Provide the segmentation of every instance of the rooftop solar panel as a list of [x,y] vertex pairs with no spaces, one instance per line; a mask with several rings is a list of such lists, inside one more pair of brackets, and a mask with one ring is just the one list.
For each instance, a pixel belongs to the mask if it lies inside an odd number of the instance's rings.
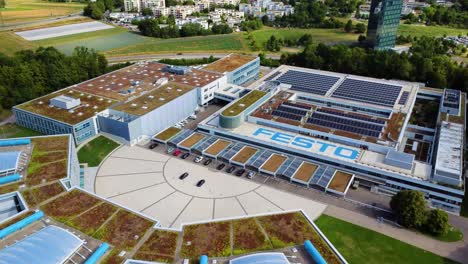
[[302,105],[288,102],[283,102],[282,106],[283,105],[291,107],[298,108],[306,110],[310,110],[311,108],[311,106]]
[[360,120],[374,123],[379,124],[385,124],[385,121],[377,119],[368,118],[368,117],[354,115],[341,112],[334,111],[325,109],[317,109],[316,112],[324,113],[332,115],[345,117],[357,120]]
[[[250,159],[254,161],[250,163],[252,164],[247,164],[259,169],[260,167],[273,153],[270,151],[267,150],[263,152],[262,151],[261,155],[258,155],[258,158],[254,159]],[[259,151],[258,153],[260,153]]]
[[280,74],[282,73],[279,71],[278,71],[274,73],[265,79],[265,81],[269,81],[273,79],[279,75]]
[[295,114],[294,114],[281,111],[277,110],[274,110],[272,113],[273,116],[275,116],[279,117],[293,120],[298,121],[300,121],[302,118],[303,117]]
[[327,166],[319,166],[319,167],[315,172],[310,181],[310,184],[317,184],[317,183],[323,174],[324,172],[327,168]]
[[378,138],[380,134],[380,132],[370,130],[342,124],[320,119],[310,117],[307,121],[307,123],[330,128],[333,129],[341,130],[356,134],[373,137]]
[[201,142],[196,145],[194,149],[200,152],[200,153],[213,144],[217,139],[218,141],[218,137],[210,136],[211,137],[207,137],[201,141]]
[[400,93],[402,87],[397,85],[384,84],[367,81],[346,78],[343,82],[334,92],[332,96],[337,98],[350,99],[361,102],[377,105],[393,107],[394,104]]
[[358,128],[362,128],[366,129],[380,132],[383,130],[383,126],[377,124],[373,124],[362,122],[357,120],[353,120],[331,115],[318,113],[317,112],[312,115],[312,118],[328,121],[340,124],[352,126]]
[[291,85],[291,89],[294,90],[316,94],[321,95],[325,95],[333,86],[340,78],[339,77],[317,74],[308,72],[304,72],[292,70],[288,70],[287,72],[276,79],[278,81],[282,83]]
[[404,91],[401,96],[398,102],[399,105],[405,105],[409,96],[410,93],[408,91]]
[[241,150],[245,145],[240,143],[238,143],[231,148],[225,153],[224,153],[222,157],[227,160],[229,160]]
[[282,175],[284,175],[284,173],[288,168],[294,160],[294,158],[293,157],[289,157],[280,167],[277,172],[277,174]]
[[179,143],[190,136],[193,132],[192,130],[185,130],[177,134],[178,135],[174,137],[168,142],[177,145]]
[[298,115],[303,116],[307,114],[307,112],[308,111],[295,108],[293,108],[286,106],[282,106],[282,105],[278,107],[277,110],[294,114]]
[[302,160],[296,158],[284,172],[283,175],[289,178],[291,178],[303,162]]

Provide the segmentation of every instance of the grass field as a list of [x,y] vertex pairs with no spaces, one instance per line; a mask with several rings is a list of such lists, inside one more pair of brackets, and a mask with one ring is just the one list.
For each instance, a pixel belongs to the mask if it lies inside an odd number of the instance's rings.
[[76,3],[59,3],[37,0],[6,0],[6,8],[0,8],[1,13],[4,25],[9,25],[19,23],[30,22],[42,19],[51,18],[60,16],[64,16],[82,11],[84,4]]
[[448,27],[438,26],[411,25],[405,24],[401,24],[398,29],[398,35],[408,35],[420,37],[422,36],[435,37],[440,37],[445,34],[448,36],[457,36],[458,34],[467,35],[467,29],[461,29]]
[[386,263],[413,263],[417,264],[422,263],[430,263],[434,264],[441,263],[457,263],[395,239],[365,228],[325,215],[321,215],[315,222],[321,230],[349,263],[377,263],[381,264]]
[[97,166],[101,163],[102,159],[103,159],[113,150],[119,146],[119,144],[103,136],[99,136],[86,144],[79,149],[78,154],[78,158],[80,163],[88,163],[88,166],[92,167]]
[[32,42],[27,41],[14,33],[15,32],[9,31],[0,31],[0,53],[3,53],[7,55],[12,55],[16,52],[22,50],[31,49],[35,49],[37,46]]
[[41,133],[13,124],[8,124],[0,126],[0,138],[10,138],[25,137],[38,136],[42,135]]
[[148,41],[138,44],[117,49],[115,49],[104,52],[105,55],[112,56],[129,55],[134,54],[157,53],[186,52],[215,52],[238,51],[248,50],[245,44],[241,33],[233,33],[235,34],[210,36],[192,37],[185,38],[163,39],[147,38]]

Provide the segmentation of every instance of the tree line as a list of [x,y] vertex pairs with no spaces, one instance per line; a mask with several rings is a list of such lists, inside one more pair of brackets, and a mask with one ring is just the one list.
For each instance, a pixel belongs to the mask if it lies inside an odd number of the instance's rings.
[[433,3],[431,6],[424,8],[422,13],[418,16],[411,13],[405,16],[406,21],[404,22],[409,24],[419,22],[423,22],[428,25],[448,25],[454,27],[464,28],[468,28],[468,0],[462,1],[455,1],[452,6],[448,7],[443,5],[437,5]]
[[95,77],[124,66],[122,65],[114,65],[109,68],[106,58],[102,55],[97,53],[93,50],[83,47],[76,47],[72,55],[67,56],[52,47],[40,47],[36,51],[28,50],[21,51],[10,57],[0,52],[0,109],[9,109],[13,106],[33,99],[66,87]]
[[295,54],[283,54],[280,60],[282,64],[286,64],[331,71],[388,79],[398,79],[425,83],[428,87],[443,88],[450,88],[464,91],[468,91],[468,67],[462,63],[458,63],[447,55],[448,44],[442,39],[438,39],[426,37],[422,37],[413,42],[409,52],[404,52],[400,54],[393,51],[380,51],[370,50],[359,47],[350,47],[343,45],[328,46],[324,44],[313,44],[307,45],[303,52]]
[[94,2],[90,2],[84,7],[83,11],[83,15],[98,20],[102,19],[103,16],[106,10],[108,10],[112,11],[116,9],[122,10],[124,6],[124,1],[122,0],[98,0]]
[[138,28],[143,35],[152,37],[161,38],[175,38],[180,37],[201,36],[221,34],[228,34],[234,32],[228,25],[224,24],[214,24],[208,29],[203,28],[203,26],[197,23],[187,23],[183,25],[180,29],[175,23],[174,19],[169,17],[167,20],[168,24],[164,25],[160,25],[160,20],[156,19],[148,19],[142,20],[138,22]]

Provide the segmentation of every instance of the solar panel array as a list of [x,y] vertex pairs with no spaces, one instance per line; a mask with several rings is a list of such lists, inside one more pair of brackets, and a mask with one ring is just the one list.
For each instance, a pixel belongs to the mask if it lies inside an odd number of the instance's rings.
[[378,130],[379,128],[382,129],[382,126],[357,121],[338,117],[324,114],[314,113],[307,121],[307,123],[340,130],[346,131],[357,134],[374,137],[378,138],[381,130]]
[[253,156],[252,156],[247,160],[246,165],[250,165],[252,166],[255,161],[262,155],[264,154],[265,150],[263,149],[258,149],[254,154]]
[[169,143],[175,144],[176,145],[193,133],[193,131],[191,130],[183,130],[185,131],[180,132],[177,136],[170,140],[169,139]]
[[293,114],[286,112],[275,110],[273,112],[272,110],[272,115],[275,116],[279,117],[293,120],[298,121],[300,121],[302,118],[302,116],[294,114]]
[[319,166],[312,177],[309,183],[312,184],[317,184],[317,183],[320,179],[324,172],[327,168],[327,166]]
[[282,73],[279,71],[278,71],[274,73],[265,79],[265,81],[269,81],[273,79],[279,75],[280,74]]
[[273,153],[270,151],[266,150],[257,157],[259,158],[254,159],[250,159],[254,161],[248,165],[250,165],[256,168],[260,168],[260,167]]
[[277,174],[282,175],[284,175],[285,172],[294,160],[296,158],[290,157],[280,166],[280,167],[277,172]]
[[283,102],[282,106],[283,105],[288,106],[296,108],[302,108],[300,109],[310,110],[311,108],[312,107],[308,106],[292,103],[288,102]]
[[324,75],[306,72],[297,71],[293,70],[288,70],[287,72],[275,80],[279,81],[279,82],[291,85],[291,89],[294,90],[310,93],[321,95],[325,95],[340,78],[338,77]]
[[219,139],[216,137],[211,136],[206,138],[203,141],[196,145],[194,149],[200,152],[200,153],[204,151],[204,150],[210,146]]
[[332,167],[328,167],[324,172],[317,183],[317,185],[322,186],[320,187],[326,188],[328,184],[331,180],[336,170]]
[[398,104],[403,105],[405,105],[408,99],[410,92],[406,91],[404,91],[401,96],[398,102]]
[[316,112],[324,113],[328,114],[350,118],[352,119],[365,121],[374,123],[379,124],[385,124],[385,121],[376,119],[369,118],[367,117],[359,116],[348,114],[342,112],[338,112],[325,109],[317,109]]
[[298,159],[296,158],[284,172],[283,175],[289,178],[291,178],[294,174],[298,168],[299,168],[303,161],[303,160]]
[[223,153],[222,157],[227,160],[229,160],[241,150],[245,145],[240,143],[237,144],[233,146],[228,150],[224,153]]
[[394,107],[395,102],[398,97],[401,90],[401,86],[386,84],[372,82],[360,80],[351,79],[347,78],[343,82],[335,91],[332,96],[333,97],[348,99],[351,99],[357,101],[377,105]]
[[284,112],[286,112],[298,115],[303,116],[307,114],[307,112],[308,111],[295,108],[284,106],[282,105],[278,107],[277,110]]

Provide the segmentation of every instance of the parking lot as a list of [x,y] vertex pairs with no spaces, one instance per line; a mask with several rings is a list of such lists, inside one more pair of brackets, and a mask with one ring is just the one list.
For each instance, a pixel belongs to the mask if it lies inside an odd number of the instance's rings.
[[[326,205],[265,185],[266,177],[257,175],[252,179],[246,179],[246,173],[241,177],[226,172],[227,166],[220,171],[215,168],[220,164],[216,161],[206,166],[201,163],[194,163],[195,156],[190,156],[185,159],[166,153],[166,147],[161,145],[151,151],[145,146],[137,146],[133,147],[123,146],[110,155],[103,163],[98,172],[94,187],[97,194],[108,198],[123,205],[157,219],[163,227],[179,228],[181,224],[202,221],[273,212],[302,209],[313,219],[319,216],[325,209]],[[184,180],[178,179],[186,171],[189,175]],[[195,186],[201,179],[206,181],[201,187]]]

